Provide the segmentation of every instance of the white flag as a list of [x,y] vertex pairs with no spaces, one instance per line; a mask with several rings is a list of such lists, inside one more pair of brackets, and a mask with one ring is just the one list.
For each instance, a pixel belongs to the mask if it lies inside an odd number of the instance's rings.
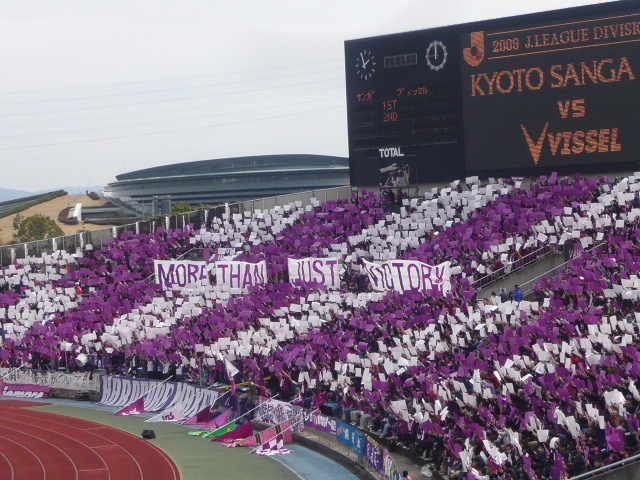
[[184,408],[182,404],[178,404],[174,406],[166,409],[157,415],[148,419],[144,422],[171,422],[182,421],[186,420]]

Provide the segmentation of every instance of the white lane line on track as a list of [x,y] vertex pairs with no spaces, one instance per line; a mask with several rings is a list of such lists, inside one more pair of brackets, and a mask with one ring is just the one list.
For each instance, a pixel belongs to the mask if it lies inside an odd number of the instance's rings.
[[15,473],[13,467],[13,466],[8,458],[1,452],[0,451],[0,456],[4,458],[9,466],[9,467],[11,470],[11,480],[14,480],[15,478]]
[[[59,422],[50,421],[46,419],[37,418],[17,412],[12,412],[15,416],[23,417],[27,420],[34,420],[38,422],[38,426],[29,422],[25,422],[31,427],[44,431],[48,433],[52,433],[52,431],[45,428],[43,424],[48,423],[52,423],[63,426],[69,430],[70,426]],[[69,460],[73,466],[76,473],[76,480],[78,477],[78,470],[76,464],[70,456],[51,443],[41,438],[34,435],[29,435],[51,445],[56,449],[61,451]],[[54,429],[53,433],[67,439],[72,443],[76,443],[84,447],[86,446],[72,436],[68,435]],[[101,456],[95,452],[100,459],[105,467],[109,472],[109,479],[111,479],[111,474],[107,464]],[[24,432],[19,430],[21,424],[15,420],[11,420],[5,419],[5,423],[10,422],[18,423],[19,427],[14,429],[24,434]]]
[[[13,443],[17,445],[25,450],[35,458],[36,458],[42,469],[43,475],[43,480],[46,480],[46,470],[44,465],[37,455],[36,455],[26,446],[19,442],[3,437],[3,440]],[[0,427],[1,431],[2,427]],[[13,472],[13,467],[12,470]],[[77,479],[77,474],[76,477]],[[35,480],[37,479],[32,479]]]

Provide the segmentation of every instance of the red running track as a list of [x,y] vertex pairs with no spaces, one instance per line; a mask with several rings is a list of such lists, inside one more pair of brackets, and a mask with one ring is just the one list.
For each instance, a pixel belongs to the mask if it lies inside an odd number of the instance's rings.
[[0,402],[0,479],[7,480],[180,480],[180,474],[176,465],[166,453],[154,445],[129,433],[93,422],[45,412],[16,408],[34,406],[32,402]]

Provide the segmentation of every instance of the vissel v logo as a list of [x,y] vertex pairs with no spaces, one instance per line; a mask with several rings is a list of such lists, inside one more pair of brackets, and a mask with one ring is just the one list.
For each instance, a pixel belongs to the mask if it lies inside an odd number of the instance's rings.
[[471,47],[463,49],[463,55],[466,62],[471,66],[477,66],[481,64],[485,57],[484,31],[480,31],[478,32],[471,32]]

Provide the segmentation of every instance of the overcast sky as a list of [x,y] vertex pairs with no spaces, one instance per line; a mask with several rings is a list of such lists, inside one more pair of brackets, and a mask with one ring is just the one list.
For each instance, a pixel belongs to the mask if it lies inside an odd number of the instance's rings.
[[202,0],[182,1],[148,0],[99,2],[94,0],[67,1],[31,0],[3,2],[0,8],[0,152],[1,164],[0,187],[32,191],[66,186],[106,185],[121,173],[159,165],[233,156],[292,153],[348,156],[343,49],[345,40],[603,2],[568,0],[410,0],[238,1]]

